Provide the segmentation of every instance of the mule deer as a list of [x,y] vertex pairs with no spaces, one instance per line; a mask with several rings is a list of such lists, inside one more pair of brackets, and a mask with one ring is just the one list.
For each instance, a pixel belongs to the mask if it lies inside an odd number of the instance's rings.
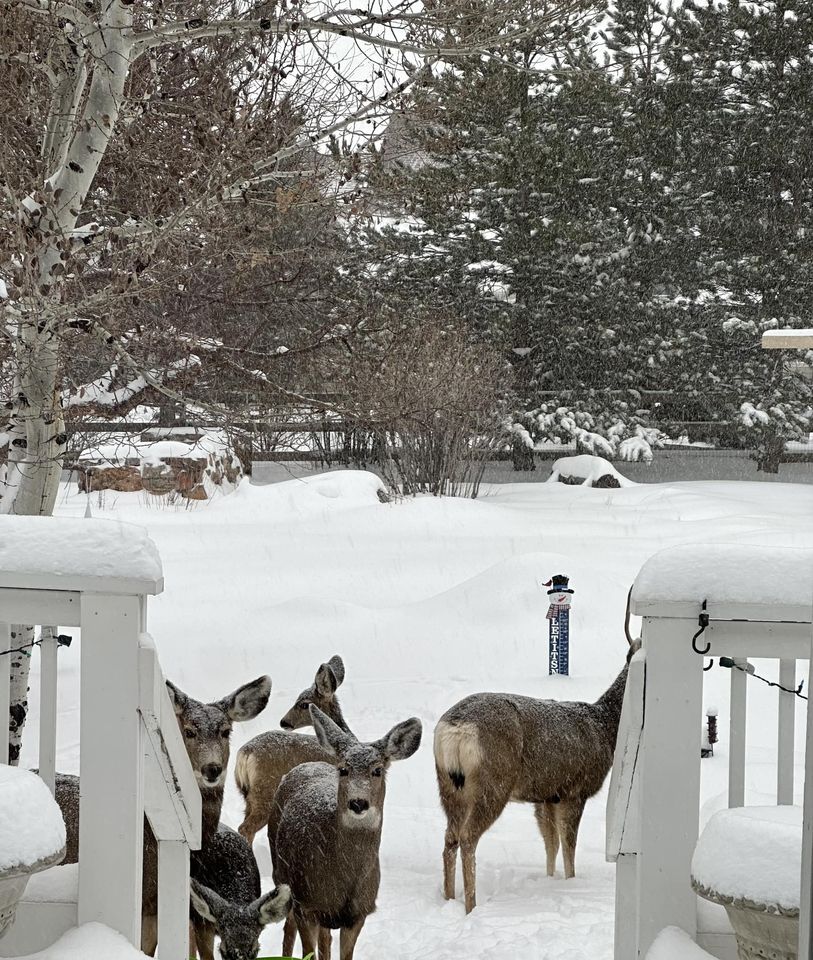
[[[167,687],[185,743],[186,748],[202,797],[202,847],[204,851],[217,830],[222,807],[226,774],[230,750],[230,737],[233,723],[253,719],[266,707],[270,696],[271,679],[264,676],[243,686],[222,700],[206,704],[189,697],[167,680]],[[152,956],[157,945],[157,845],[145,819],[145,830],[142,901],[142,950]],[[63,863],[77,862],[79,851],[79,778],[58,773],[55,794],[66,822],[66,857]]]
[[367,917],[375,910],[380,878],[379,855],[387,770],[391,762],[410,757],[420,747],[421,722],[414,717],[401,723],[374,743],[361,743],[350,733],[343,730],[315,706],[309,707],[318,741],[333,756],[333,763],[315,762],[299,765],[284,777],[276,796],[268,833],[274,856],[274,881],[289,885],[293,895],[293,909],[305,956],[319,946],[319,960],[329,960],[331,929],[340,929],[340,960],[352,960],[355,944]]
[[[480,837],[493,825],[509,801],[532,803],[545,846],[548,876],[553,876],[561,842],[566,879],[575,876],[575,850],[579,826],[586,800],[599,791],[612,764],[628,668],[626,664],[609,689],[595,703],[547,701],[511,694],[482,693],[466,697],[443,714],[435,728],[434,751],[440,799],[447,818],[443,863],[445,899],[454,899],[457,852],[461,852],[466,913],[475,907],[475,853]],[[627,665],[638,645],[637,640],[628,651]]]
[[190,913],[194,932],[194,943],[201,960],[214,960],[214,936],[220,936],[220,953],[222,960],[255,960],[259,952],[259,937],[264,926],[284,919],[288,914],[291,900],[290,889],[283,885],[261,896],[260,874],[252,850],[243,838],[221,823],[205,848],[192,856],[192,877],[190,895],[192,909]]
[[245,817],[237,831],[252,845],[257,833],[268,824],[276,791],[284,775],[301,763],[317,761],[332,762],[332,754],[324,748],[314,736],[289,732],[311,724],[310,705],[316,706],[344,731],[349,732],[336,693],[345,676],[344,664],[340,656],[335,656],[319,666],[312,685],[301,692],[291,708],[280,721],[280,726],[287,732],[269,731],[251,739],[239,749],[236,757],[235,780],[245,802]]

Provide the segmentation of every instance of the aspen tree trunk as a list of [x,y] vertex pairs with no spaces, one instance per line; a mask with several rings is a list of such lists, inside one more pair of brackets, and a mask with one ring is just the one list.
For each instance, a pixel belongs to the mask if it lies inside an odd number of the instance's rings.
[[[131,48],[124,35],[133,22],[128,7],[118,0],[104,0],[96,19],[81,24],[82,45],[66,41],[52,56],[51,69],[55,77],[42,149],[43,182],[20,205],[18,216],[25,242],[20,306],[3,318],[17,330],[14,346],[15,392],[10,419],[11,440],[0,499],[0,513],[35,516],[50,515],[55,506],[65,441],[60,399],[61,381],[59,365],[60,321],[56,314],[61,302],[61,280],[71,256],[72,235],[118,119],[131,60]],[[11,667],[10,757],[13,763],[18,760],[26,715],[30,655],[16,654]],[[32,626],[13,625],[14,646],[24,645],[34,639]]]

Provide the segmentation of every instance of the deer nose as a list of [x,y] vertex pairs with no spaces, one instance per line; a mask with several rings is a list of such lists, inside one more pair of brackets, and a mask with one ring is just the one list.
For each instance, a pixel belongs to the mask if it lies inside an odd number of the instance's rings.
[[348,807],[355,813],[360,815],[365,811],[369,809],[369,803],[366,799],[355,798],[348,801]]
[[288,721],[283,718],[280,722],[281,728],[288,730],[293,730],[293,725]]
[[204,779],[211,783],[215,783],[221,775],[223,767],[217,764],[206,764],[201,769]]

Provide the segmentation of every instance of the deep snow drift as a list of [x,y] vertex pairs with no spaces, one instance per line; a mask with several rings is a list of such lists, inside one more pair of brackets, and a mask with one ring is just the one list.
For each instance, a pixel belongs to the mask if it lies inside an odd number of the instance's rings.
[[[672,543],[694,543],[700,555],[711,541],[806,545],[813,543],[813,487],[780,484],[704,483],[636,486],[609,490],[559,484],[513,484],[487,489],[478,501],[424,498],[382,505],[376,495],[378,480],[367,473],[342,472],[260,488],[245,484],[234,494],[191,509],[169,508],[145,493],[93,496],[95,514],[145,524],[161,553],[167,589],[150,603],[149,624],[167,675],[196,698],[215,699],[266,671],[275,681],[270,706],[254,722],[235,725],[233,747],[277,722],[325,659],[339,652],[347,671],[340,698],[349,723],[363,740],[380,737],[396,722],[415,714],[424,720],[424,741],[417,755],[391,769],[384,820],[380,904],[358,941],[357,959],[452,960],[486,954],[579,960],[612,957],[614,868],[603,861],[605,789],[587,805],[577,849],[575,880],[545,877],[544,850],[530,805],[510,805],[478,847],[478,908],[466,918],[461,900],[444,902],[440,893],[444,821],[437,798],[431,745],[434,723],[449,706],[472,691],[503,690],[541,697],[594,699],[610,684],[625,661],[624,606],[630,583],[646,558]],[[752,680],[749,687],[747,803],[771,803],[775,780],[776,692]],[[555,573],[569,574],[575,592],[571,617],[571,678],[547,677],[545,582]],[[717,668],[706,675],[706,703],[720,707],[719,739],[714,758],[704,761],[704,820],[723,805],[727,768],[729,672]],[[78,652],[76,643],[60,653],[59,769],[75,773],[78,765]],[[59,514],[82,516],[86,501],[71,488],[60,500]],[[242,819],[242,801],[230,783],[223,816],[234,827]],[[282,932],[274,926],[263,935],[263,954],[278,953]],[[36,720],[26,734],[24,762],[36,762]],[[263,874],[269,871],[266,839],[259,835],[255,847]],[[757,671],[774,677],[777,666],[763,662]],[[34,677],[31,715],[37,716],[37,689]]]

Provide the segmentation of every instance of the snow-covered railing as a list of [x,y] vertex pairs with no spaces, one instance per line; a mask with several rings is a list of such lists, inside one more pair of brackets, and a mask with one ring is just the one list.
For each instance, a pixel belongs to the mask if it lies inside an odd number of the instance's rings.
[[[146,632],[146,596],[161,592],[163,585],[160,561],[154,545],[140,528],[105,520],[3,517],[0,521],[0,644],[9,649],[9,623],[50,624],[80,628],[80,816],[78,886],[75,914],[48,902],[21,904],[16,924],[0,944],[0,955],[28,954],[49,945],[71,924],[99,921],[121,933],[134,945],[140,945],[144,814],[158,842],[158,958],[188,957],[189,850],[200,846],[201,800],[151,638]],[[56,631],[45,627],[43,637],[40,764],[47,777],[54,765],[56,738]],[[8,656],[0,656],[0,717],[8,715]],[[0,739],[0,757],[7,757],[6,733]]]
[[[641,959],[664,926],[679,926],[717,956],[736,956],[733,936],[698,932],[698,900],[690,885],[690,868],[699,829],[703,669],[707,658],[728,657],[746,669],[749,656],[779,660],[779,683],[795,690],[796,660],[810,660],[813,611],[813,550],[737,545],[721,546],[680,546],[661,552],[644,564],[633,589],[631,611],[642,618],[642,650],[631,663],[618,737],[607,809],[607,858],[616,863],[616,909],[615,960]],[[734,807],[745,803],[747,673],[732,667],[731,685],[728,805]],[[777,804],[793,802],[795,695],[778,691]],[[813,750],[806,751],[808,793],[805,829],[810,832],[813,806]],[[810,928],[805,906],[805,885],[803,881],[801,936]],[[701,613],[708,613],[708,625],[695,641]],[[762,596],[754,586],[767,585]]]

